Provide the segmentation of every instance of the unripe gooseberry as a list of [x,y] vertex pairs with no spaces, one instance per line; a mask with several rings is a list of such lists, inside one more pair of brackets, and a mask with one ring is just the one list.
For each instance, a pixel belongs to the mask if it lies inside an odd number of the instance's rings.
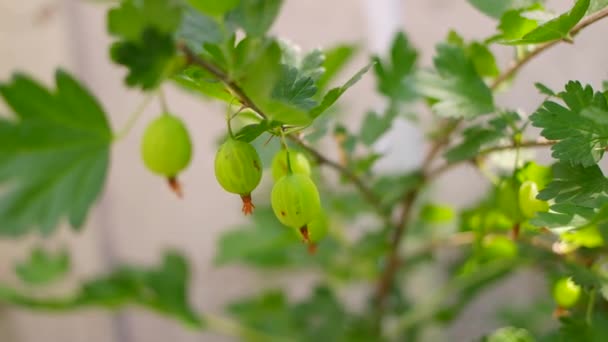
[[532,181],[526,181],[522,183],[519,189],[519,204],[521,212],[526,218],[531,218],[535,216],[537,212],[546,212],[549,208],[549,204],[545,201],[540,200],[536,198],[539,192],[538,187],[536,183]]
[[229,138],[219,149],[216,155],[215,162],[215,175],[220,185],[227,191],[241,196],[243,202],[243,206],[242,210],[244,214],[251,214],[255,207],[252,202],[251,193],[258,185],[262,177],[262,164],[259,155],[253,146],[249,143]]
[[148,169],[153,172],[167,177],[172,188],[180,195],[181,193],[176,178],[177,174],[188,166],[191,159],[192,151],[192,143],[187,129],[182,120],[177,117],[170,114],[164,114],[153,121],[149,124],[144,133],[141,146],[141,152],[144,163]]
[[318,215],[321,209],[320,198],[317,188],[313,181],[307,176],[299,174],[289,174],[277,181],[272,190],[271,197],[271,202],[273,210],[276,216],[281,223],[289,227],[297,229],[308,229],[307,225],[311,223]]
[[310,175],[311,171],[310,163],[309,162],[305,155],[299,152],[291,151],[288,152],[285,148],[275,155],[272,162],[272,175],[274,180],[277,181],[281,178],[289,173],[287,160],[287,156],[289,153],[289,158],[291,169],[293,173],[302,174],[308,176]]
[[574,282],[571,278],[562,278],[554,285],[553,294],[555,300],[559,307],[565,309],[573,307],[578,301],[580,297],[582,291],[581,287]]

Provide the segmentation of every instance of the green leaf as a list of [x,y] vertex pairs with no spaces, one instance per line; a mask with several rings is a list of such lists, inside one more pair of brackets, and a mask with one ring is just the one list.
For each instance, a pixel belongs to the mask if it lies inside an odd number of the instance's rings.
[[585,317],[581,315],[563,318],[561,320],[561,325],[558,336],[553,338],[553,340],[562,341],[574,341],[597,342],[601,342],[606,340],[606,336],[608,336],[608,319],[603,312],[593,312],[592,320],[593,324],[589,324],[585,319]]
[[283,0],[241,0],[241,4],[234,10],[228,14],[228,21],[234,23],[243,29],[244,29],[247,35],[254,37],[263,37],[271,27],[275,20],[279,12],[282,5]]
[[374,63],[370,63],[361,69],[343,85],[332,89],[326,93],[323,99],[319,105],[311,110],[310,113],[313,119],[316,118],[322,114],[334,104],[348,89],[354,85],[370,70]]
[[256,208],[256,214],[251,224],[224,233],[220,238],[216,255],[214,260],[217,265],[234,264],[242,264],[262,268],[275,268],[280,267],[309,265],[313,259],[321,257],[322,252],[321,247],[314,257],[307,255],[305,246],[301,242],[295,231],[280,224],[269,207]]
[[151,29],[144,32],[141,40],[137,41],[121,41],[114,43],[111,47],[111,58],[117,63],[126,66],[129,70],[126,80],[126,84],[130,86],[141,86],[142,89],[146,90],[155,88],[166,76],[175,52],[175,48],[173,40],[170,35],[163,35],[155,30]]
[[70,260],[68,252],[66,250],[62,250],[55,253],[48,252],[41,248],[34,248],[28,260],[18,263],[15,268],[15,271],[21,280],[32,285],[44,285],[49,284],[63,277],[70,270]]
[[222,1],[214,0],[188,0],[188,3],[201,12],[210,15],[215,16],[219,16],[223,15],[231,10],[235,8],[240,4],[241,0],[220,0]]
[[299,71],[303,76],[308,77],[316,81],[325,73],[324,64],[325,60],[325,56],[322,51],[318,49],[315,49],[304,55],[298,66]]
[[25,293],[0,284],[0,301],[32,309],[43,310],[66,311],[94,307],[99,307],[109,309],[116,309],[135,304],[156,312],[178,319],[192,327],[203,328],[204,323],[188,302],[189,267],[185,259],[180,255],[174,252],[167,252],[164,256],[162,265],[155,267],[120,266],[110,273],[106,275],[83,281],[80,287],[73,295],[63,298],[46,298],[39,296],[32,297]]
[[530,11],[542,9],[542,5],[536,5],[529,8],[510,10],[504,13],[501,18],[498,28],[501,33],[501,39],[508,41],[516,40],[520,39],[538,27],[538,21],[527,17],[526,14]]
[[280,78],[283,70],[280,63],[281,57],[281,50],[279,44],[274,40],[269,39],[261,41],[262,42],[246,39],[239,43],[236,51],[239,62],[232,73],[236,74],[236,81],[253,100],[255,103],[263,105],[270,97],[275,85]]
[[181,10],[173,1],[163,0],[125,0],[120,2],[119,6],[111,9],[108,13],[107,24],[109,33],[113,35],[128,41],[139,41],[146,30],[153,29],[161,35],[172,35],[174,31],[178,28],[181,18]]
[[596,165],[585,167],[570,164],[564,162],[560,162],[553,165],[552,169],[553,173],[553,181],[547,185],[547,187],[540,192],[537,198],[543,200],[549,200],[554,199],[556,203],[569,202],[580,205],[593,205],[593,201],[599,197],[605,195],[608,191],[608,181],[604,176],[600,168]]
[[546,101],[530,118],[534,127],[542,128],[541,135],[550,140],[558,140],[558,143],[552,146],[553,158],[584,166],[590,166],[595,164],[601,159],[608,144],[608,104],[605,96],[601,92],[594,93],[590,86],[583,87],[579,82],[569,82],[566,86],[566,90],[559,95],[568,107],[565,107],[553,101]]
[[268,120],[264,120],[259,123],[251,124],[244,127],[238,132],[235,134],[235,138],[242,141],[251,142],[258,138],[261,135],[271,129],[278,126],[278,124],[274,122],[269,122]]
[[79,228],[84,224],[88,212],[103,188],[109,161],[109,147],[112,141],[112,134],[105,113],[95,98],[67,73],[59,70],[56,74],[57,91],[52,92],[23,75],[15,75],[11,82],[0,85],[0,94],[16,115],[17,120],[0,119],[0,182],[3,186],[0,198],[0,234],[22,235],[36,229],[44,233],[51,233],[65,216],[73,228]]
[[409,101],[415,98],[415,93],[413,85],[414,80],[413,74],[418,56],[416,49],[410,43],[407,37],[403,32],[398,32],[391,45],[390,55],[387,60],[383,60],[379,57],[374,58],[375,63],[374,68],[377,80],[377,88],[380,93],[396,101]]
[[293,334],[297,327],[292,320],[290,312],[290,304],[283,292],[276,290],[269,290],[254,297],[244,299],[231,303],[228,307],[228,311],[246,325],[256,329],[277,335],[287,336]]
[[557,96],[557,94],[551,89],[547,86],[539,82],[537,82],[534,84],[537,89],[538,89],[540,93],[548,96],[553,97]]
[[466,57],[472,61],[478,74],[483,77],[496,77],[500,72],[496,60],[493,54],[486,43],[482,43],[474,41],[467,44],[462,36],[461,36],[455,31],[451,29],[446,40],[450,44],[461,48],[465,51]]
[[305,111],[309,111],[317,105],[316,101],[313,98],[318,91],[313,78],[304,74],[304,72],[300,72],[297,68],[283,65],[283,71],[272,92],[272,98]]
[[496,142],[503,138],[508,137],[508,132],[507,128],[509,127],[520,119],[519,115],[515,112],[506,112],[484,124],[475,125],[469,127],[463,131],[461,142],[448,150],[445,154],[445,156],[449,163],[470,159],[476,156],[484,147]]
[[359,135],[360,141],[367,146],[371,146],[392,127],[393,121],[398,114],[397,110],[389,107],[383,115],[379,115],[374,112],[368,112],[361,126],[361,129]]
[[229,103],[233,102],[234,97],[226,88],[224,84],[207,71],[197,66],[188,66],[173,76],[172,79],[178,84],[186,89],[207,97],[214,98]]
[[190,7],[186,7],[183,12],[180,25],[175,35],[176,40],[184,42],[190,49],[196,53],[203,53],[203,46],[207,43],[218,44],[222,42],[229,32],[225,32],[226,28],[222,28],[219,23],[212,18],[201,13]]
[[469,119],[494,111],[494,105],[491,91],[478,74],[474,65],[471,60],[467,58],[463,49],[453,45],[441,44],[437,48],[437,55],[434,60],[436,73],[425,71],[420,73],[418,77],[418,91],[423,95],[436,101],[432,108],[438,114],[445,117],[462,117]]
[[319,89],[325,89],[327,86],[333,79],[347,64],[352,59],[356,52],[356,47],[351,45],[339,45],[335,47],[324,51],[325,59],[323,63],[323,68],[325,69],[325,73],[317,80],[317,85]]
[[522,8],[529,7],[534,4],[544,2],[537,0],[468,0],[469,3],[487,15],[499,19],[506,11],[510,10]]
[[478,74],[483,77],[495,77],[499,75],[500,71],[497,64],[496,60],[493,54],[489,49],[487,45],[477,42],[472,42],[468,47],[466,52],[468,56],[472,61]]
[[126,80],[128,86],[139,86],[145,90],[151,89],[157,86],[170,71],[172,58],[175,52],[173,37],[181,22],[182,8],[172,1],[162,0],[145,0],[139,1],[127,0],[109,11],[107,22],[108,30],[110,34],[120,39],[111,45],[110,54],[114,62],[126,66],[129,70]]
[[537,44],[554,40],[568,38],[569,33],[575,26],[585,15],[590,4],[590,0],[578,0],[570,11],[563,14],[558,17],[543,24],[526,34],[520,39],[507,42],[510,44]]

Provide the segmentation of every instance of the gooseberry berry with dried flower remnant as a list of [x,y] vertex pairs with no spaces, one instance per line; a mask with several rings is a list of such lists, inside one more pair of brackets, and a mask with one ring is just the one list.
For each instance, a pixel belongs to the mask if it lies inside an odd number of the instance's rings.
[[216,178],[221,186],[227,191],[241,196],[243,203],[242,211],[246,215],[251,214],[255,207],[252,202],[251,193],[258,185],[262,177],[262,164],[259,155],[253,146],[249,143],[229,138],[225,143],[221,145],[216,155],[215,162],[215,172]]
[[291,228],[300,229],[304,228],[308,229],[307,225],[316,218],[321,209],[320,198],[316,185],[308,176],[291,173],[277,181],[272,190],[271,197],[271,202],[273,210],[276,216],[281,223]]
[[178,117],[165,113],[150,123],[144,133],[141,146],[141,152],[144,163],[148,169],[157,174],[163,175],[167,178],[172,189],[181,197],[181,189],[177,180],[178,173],[185,169],[191,160],[192,150],[191,138],[185,125]]
[[[283,149],[277,153],[273,159],[272,164],[272,175],[274,180],[277,181],[281,178],[285,176],[289,173],[289,166],[290,166],[293,173],[301,174],[309,176],[311,172],[311,168],[310,163],[305,155],[299,152],[291,151],[285,150],[287,149]],[[287,160],[287,155],[289,155],[289,160],[290,164],[288,165]]]

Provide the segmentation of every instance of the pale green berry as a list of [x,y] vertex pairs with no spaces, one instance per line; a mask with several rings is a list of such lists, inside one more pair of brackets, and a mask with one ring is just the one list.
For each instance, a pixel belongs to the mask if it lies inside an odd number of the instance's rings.
[[272,163],[272,175],[274,180],[277,181],[288,174],[288,169],[287,156],[289,153],[289,158],[291,169],[293,173],[301,174],[309,176],[311,172],[311,167],[309,162],[305,155],[299,152],[293,151],[289,151],[283,149],[274,156]]

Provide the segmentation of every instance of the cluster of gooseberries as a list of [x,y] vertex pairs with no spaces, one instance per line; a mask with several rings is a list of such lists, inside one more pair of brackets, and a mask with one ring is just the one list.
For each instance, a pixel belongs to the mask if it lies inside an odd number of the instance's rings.
[[[327,232],[327,218],[322,209],[318,189],[310,177],[311,171],[310,163],[305,155],[299,152],[287,150],[287,145],[283,143],[283,148],[272,160],[272,176],[275,182],[271,196],[271,205],[278,220],[286,226],[291,228],[308,247],[312,254],[316,249],[316,244]],[[142,155],[146,167],[155,173],[166,177],[171,188],[181,197],[181,188],[176,176],[189,165],[192,153],[192,143],[188,132],[183,122],[178,117],[165,113],[149,124],[145,131],[142,143]],[[251,195],[261,181],[263,172],[262,162],[255,148],[250,143],[236,139],[228,126],[229,137],[219,148],[215,157],[215,175],[222,188],[228,192],[239,195],[243,203],[242,212],[246,215],[252,214],[255,208]]]
[[[317,187],[310,177],[311,168],[308,159],[302,153],[291,151],[284,145],[283,149],[277,153],[272,162],[272,175],[275,182],[271,195],[271,205],[278,220],[284,225],[293,229],[308,246],[311,253],[315,251],[317,242],[324,236],[327,230],[327,220],[322,211],[319,193]],[[262,175],[262,167],[260,158],[254,147],[249,143],[238,140],[231,135],[220,147],[215,157],[215,172],[218,182],[226,191],[239,195],[243,202],[242,212],[247,215],[252,213],[254,208],[251,196],[252,191],[259,185]]]

